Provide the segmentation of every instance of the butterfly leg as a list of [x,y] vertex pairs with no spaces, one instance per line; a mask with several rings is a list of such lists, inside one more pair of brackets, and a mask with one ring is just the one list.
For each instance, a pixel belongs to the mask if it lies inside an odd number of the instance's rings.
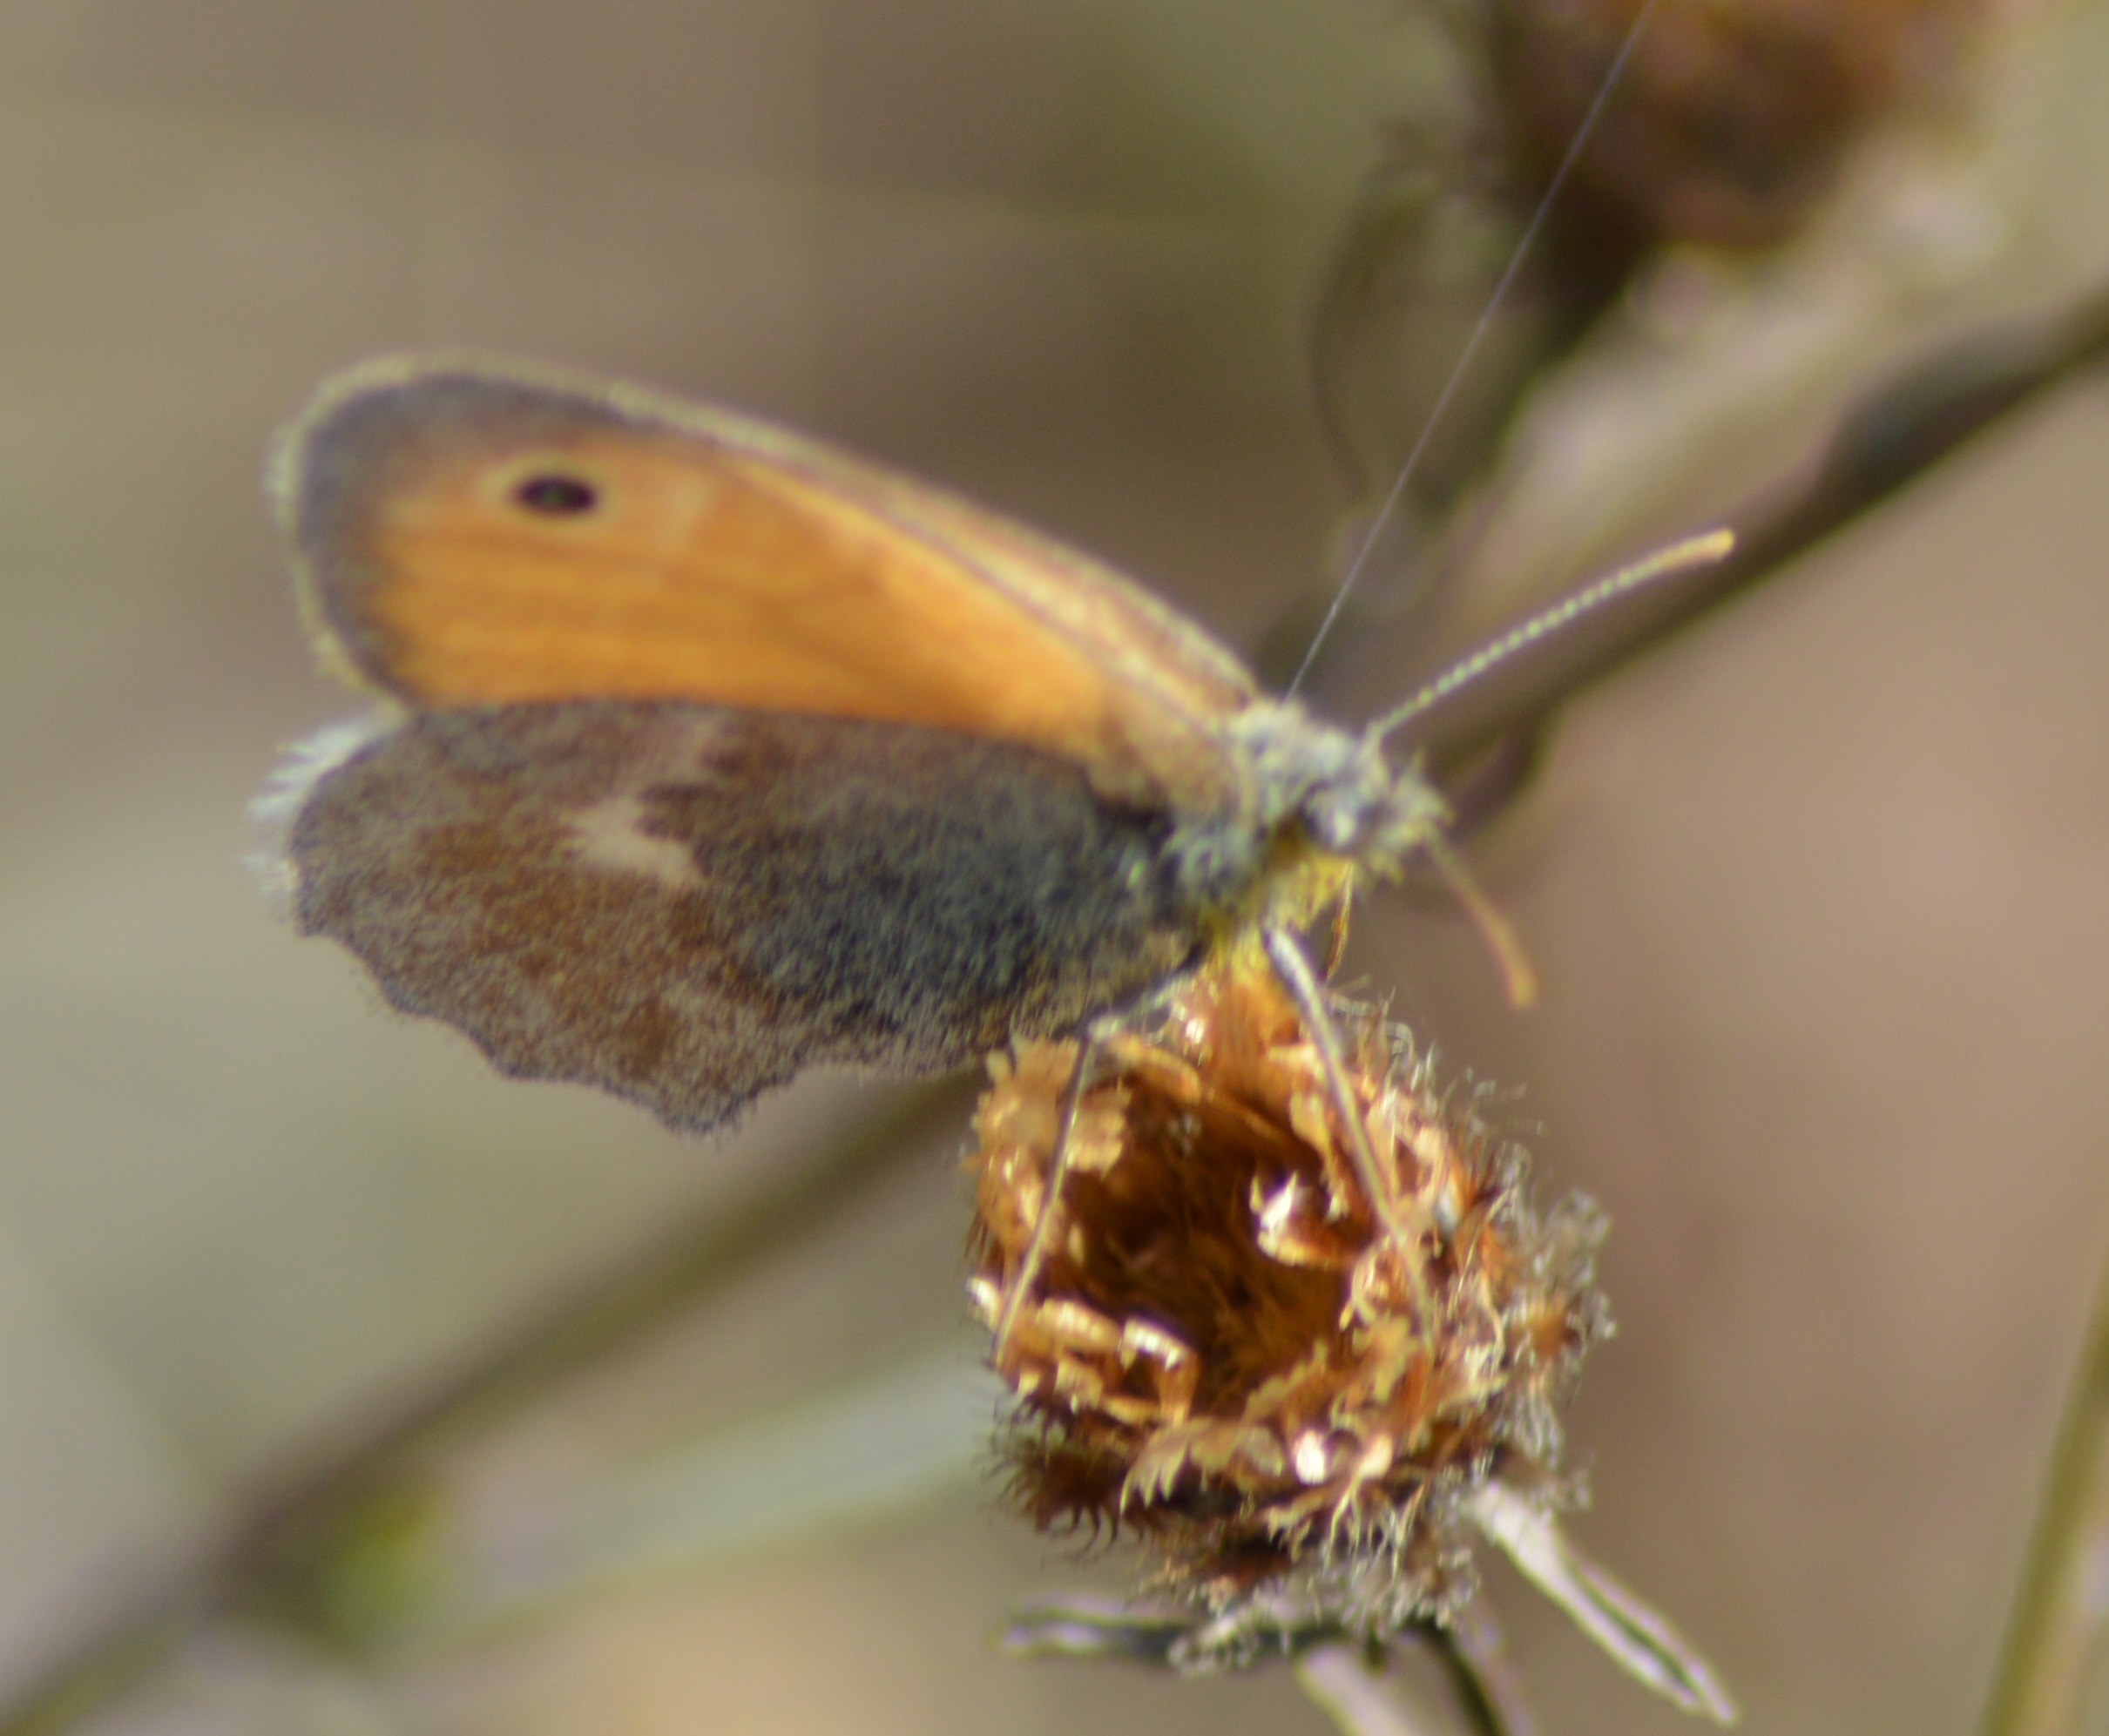
[[1352,888],[1342,890],[1333,910],[1326,961],[1322,975],[1328,979],[1335,974],[1344,961],[1349,936],[1352,895]]
[[1276,975],[1299,1010],[1318,1056],[1355,1171],[1371,1206],[1388,1233],[1405,1246],[1413,1246],[1416,1240],[1399,1212],[1395,1181],[1381,1172],[1370,1142],[1363,1112],[1350,1085],[1345,1044],[1326,1005],[1322,989],[1296,936],[1285,929],[1269,928],[1263,931],[1263,942]]
[[1003,1369],[1010,1335],[1043,1267],[1058,1218],[1058,1206],[1083,1100],[1100,1050],[1112,1027],[1101,1021],[1087,1026],[1079,1033],[1076,1062],[1061,1101],[1053,1149],[1049,1162],[1041,1202],[1024,1253],[1007,1287],[994,1332],[992,1360],[997,1369]]

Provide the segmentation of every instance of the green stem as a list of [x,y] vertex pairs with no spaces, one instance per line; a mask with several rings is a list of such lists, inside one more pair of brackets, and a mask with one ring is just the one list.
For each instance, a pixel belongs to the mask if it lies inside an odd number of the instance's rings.
[[2109,1268],[2104,1269],[2085,1343],[2072,1381],[2013,1616],[1983,1727],[1986,1736],[2073,1736],[2089,1710],[2099,1710],[2109,1615],[2099,1583],[2109,1554]]

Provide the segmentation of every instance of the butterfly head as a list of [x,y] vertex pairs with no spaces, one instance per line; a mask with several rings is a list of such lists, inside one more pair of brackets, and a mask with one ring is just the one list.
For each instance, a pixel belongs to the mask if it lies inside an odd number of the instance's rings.
[[1245,768],[1251,810],[1238,835],[1249,842],[1256,895],[1245,911],[1264,921],[1301,923],[1337,896],[1359,872],[1396,880],[1409,857],[1438,836],[1449,816],[1442,798],[1415,767],[1393,767],[1376,733],[1355,733],[1315,719],[1294,702],[1262,700],[1246,706],[1228,725],[1233,750]]

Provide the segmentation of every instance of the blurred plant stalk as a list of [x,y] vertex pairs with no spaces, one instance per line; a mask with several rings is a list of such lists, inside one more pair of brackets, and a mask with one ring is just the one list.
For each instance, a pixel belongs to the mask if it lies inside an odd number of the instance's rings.
[[2072,1736],[2101,1727],[2109,1682],[2109,1264],[2106,1264],[2050,1463],[2040,1511],[1984,1726],[1984,1736]]
[[[1842,409],[1995,322],[2040,316],[2101,274],[2104,241],[2096,204],[2078,199],[2074,165],[2099,151],[2091,72],[2106,48],[2103,10],[2053,0],[1898,0],[1896,4],[1812,6],[1764,0],[1670,9],[1653,21],[1551,220],[1518,268],[1511,255],[1531,203],[1635,8],[1633,0],[1518,1],[1450,11],[1454,118],[1402,119],[1342,239],[1312,334],[1321,420],[1358,501],[1337,557],[1361,571],[1326,662],[1351,715],[1388,703],[1405,673],[1437,669],[1511,621],[1644,550],[1797,486]],[[1485,344],[1453,397],[1443,370],[1476,317]],[[1273,651],[1293,667],[1308,616]],[[1511,290],[1498,311],[1485,305],[1497,278]]]
[[777,1173],[741,1206],[713,1206],[569,1292],[456,1364],[404,1382],[402,1396],[361,1430],[289,1455],[256,1477],[247,1501],[224,1527],[173,1558],[143,1564],[133,1589],[99,1626],[12,1692],[0,1711],[3,1736],[35,1736],[69,1728],[123,1693],[179,1650],[193,1632],[226,1616],[259,1616],[351,1651],[405,1636],[419,1617],[442,1613],[424,1601],[458,1516],[436,1497],[447,1455],[471,1451],[547,1400],[568,1378],[688,1310],[706,1307],[793,1246],[861,1210],[877,1186],[947,1125],[963,1123],[970,1083],[948,1081],[901,1091],[895,1109],[848,1129],[806,1164]]

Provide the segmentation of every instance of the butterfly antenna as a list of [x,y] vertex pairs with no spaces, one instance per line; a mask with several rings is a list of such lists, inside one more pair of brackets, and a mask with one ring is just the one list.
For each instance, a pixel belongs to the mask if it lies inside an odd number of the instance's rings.
[[[1723,528],[1668,546],[1578,591],[1453,664],[1406,702],[1369,726],[1369,739],[1376,742],[1419,717],[1524,650],[1557,633],[1590,612],[1655,580],[1720,561],[1734,548],[1734,533]],[[1419,847],[1462,906],[1496,958],[1511,1006],[1522,1010],[1535,1003],[1538,989],[1537,974],[1513,926],[1474,880],[1462,857],[1438,830],[1419,840]]]
[[1634,17],[1598,91],[1548,184],[1408,455],[1370,524],[1286,692],[1293,698],[1312,669],[1319,652],[1335,627],[1381,536],[1390,521],[1476,355],[1518,276],[1524,261],[1599,123],[1605,107],[1659,0],[1646,0]]
[[1725,527],[1675,542],[1572,593],[1452,664],[1401,705],[1369,725],[1369,739],[1381,741],[1525,650],[1561,632],[1597,609],[1659,580],[1720,562],[1735,546],[1735,533]]

